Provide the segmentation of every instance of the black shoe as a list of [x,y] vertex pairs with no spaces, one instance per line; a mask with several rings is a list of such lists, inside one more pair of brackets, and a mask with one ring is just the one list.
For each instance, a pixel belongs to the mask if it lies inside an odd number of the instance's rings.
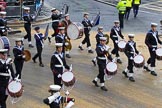
[[135,79],[133,77],[129,77],[129,79],[131,82],[135,82]]
[[143,69],[149,72],[151,71],[148,67],[144,66]]
[[48,39],[49,43],[51,43],[51,38],[49,36]]
[[155,71],[151,71],[151,75],[156,76],[157,76],[157,73]]
[[96,63],[93,59],[92,62],[95,67],[96,65]]
[[104,85],[103,87],[102,85],[101,90],[105,91],[109,91],[108,90]]
[[95,80],[93,80],[92,83],[94,83],[96,87],[100,87],[99,86]]
[[40,67],[44,67],[44,64],[40,63],[42,64],[39,64]]
[[124,74],[125,77],[128,78],[128,76],[126,72],[124,71],[121,73]]
[[68,54],[66,54],[67,59],[68,58],[70,58],[72,57]]
[[81,47],[83,46],[79,46],[77,47],[81,50],[85,50]]
[[35,59],[33,57],[32,59],[34,63],[37,63]]
[[117,59],[117,63],[122,64],[122,61],[119,59]]
[[31,48],[33,48],[35,47],[31,44],[29,44],[30,49]]
[[89,53],[93,54],[93,51],[92,50],[88,50],[88,54]]

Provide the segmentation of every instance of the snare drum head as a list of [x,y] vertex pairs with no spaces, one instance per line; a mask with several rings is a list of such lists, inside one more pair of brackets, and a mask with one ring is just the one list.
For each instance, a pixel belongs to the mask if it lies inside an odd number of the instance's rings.
[[162,48],[158,48],[156,51],[156,55],[158,56],[162,56]]
[[73,80],[74,76],[75,75],[71,72],[64,72],[62,75],[62,80],[65,82],[69,82]]
[[134,58],[134,62],[138,64],[142,63],[144,61],[144,57],[141,55],[136,55]]
[[118,47],[123,49],[124,47],[125,49],[126,43],[124,40],[121,40],[120,42],[119,40]]
[[11,81],[8,86],[8,91],[12,93],[16,93],[20,91],[22,87],[21,83],[16,81]]
[[113,62],[110,62],[106,65],[106,69],[110,72],[115,72],[117,69],[117,64]]

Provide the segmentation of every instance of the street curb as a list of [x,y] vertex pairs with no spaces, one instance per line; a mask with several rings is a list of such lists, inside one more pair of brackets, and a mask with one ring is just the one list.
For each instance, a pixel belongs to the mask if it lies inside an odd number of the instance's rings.
[[106,4],[111,6],[116,7],[116,5],[112,3],[106,2],[102,0],[93,0],[95,1]]

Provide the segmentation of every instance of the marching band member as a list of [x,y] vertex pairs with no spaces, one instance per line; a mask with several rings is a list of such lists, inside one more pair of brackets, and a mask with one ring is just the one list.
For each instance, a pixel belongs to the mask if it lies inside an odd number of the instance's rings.
[[62,73],[66,70],[64,69],[68,69],[69,71],[70,68],[66,63],[65,57],[63,52],[62,51],[63,47],[63,43],[58,43],[54,44],[56,45],[56,53],[55,51],[51,58],[50,67],[53,73],[54,77],[54,84],[62,86],[61,81],[61,77]]
[[[151,73],[153,76],[157,76],[157,72],[156,74],[155,69],[156,56],[156,52],[155,52],[157,48],[158,43],[162,45],[162,40],[161,42],[158,35],[158,31],[156,30],[157,26],[157,24],[155,23],[151,23],[151,30],[149,30],[146,36],[145,40],[145,44],[147,45],[150,55],[150,57],[144,67],[145,70],[147,71],[151,71]],[[147,67],[150,65],[151,66],[151,70]]]
[[[97,83],[98,79],[100,79],[101,86],[101,90],[106,91],[107,91],[107,89],[104,84],[105,80],[104,79],[105,72],[104,71],[106,67],[107,59],[107,57],[111,62],[112,60],[112,58],[108,51],[110,49],[108,48],[110,47],[106,46],[106,42],[107,38],[105,37],[100,37],[100,43],[97,47],[96,49],[97,57],[97,62],[99,70],[99,73],[97,77],[92,81],[95,85],[96,87],[100,87],[99,86]],[[107,56],[108,53],[108,57]]]
[[0,13],[0,35],[3,36],[7,36],[7,29],[9,29],[9,27],[7,25],[7,20],[5,19],[6,15],[6,12],[2,11]]
[[36,43],[37,52],[32,59],[35,64],[36,62],[37,57],[39,57],[39,66],[44,67],[44,64],[42,62],[42,52],[44,45],[43,38],[44,40],[44,36],[41,32],[40,34],[40,27],[35,27],[35,30],[36,34],[35,32],[34,36]]
[[[50,85],[50,87],[49,91],[51,94],[48,98],[44,99],[43,102],[48,105],[49,105],[50,108],[60,108],[61,103],[63,107],[64,105],[62,104],[66,103],[68,104],[64,107],[66,108],[70,108],[74,105],[75,99],[74,98],[64,97],[60,95],[61,86],[57,85]],[[69,95],[69,92],[66,92],[65,94],[66,96]]]
[[31,16],[30,13],[30,8],[29,7],[25,7],[24,10],[25,13],[23,15],[24,23],[24,27],[27,34],[24,36],[23,40],[26,39],[28,39],[29,47],[32,48],[34,47],[31,42],[31,21],[35,20],[33,19],[35,18]]
[[135,55],[139,53],[137,49],[136,48],[136,42],[134,42],[134,34],[128,34],[129,40],[126,45],[125,49],[125,53],[128,58],[128,67],[122,72],[125,76],[126,77],[128,78],[129,76],[129,80],[132,82],[135,82],[135,80],[133,76],[134,71],[133,73],[134,60],[133,60]]
[[120,26],[119,25],[119,21],[114,21],[114,26],[111,30],[110,34],[110,38],[112,39],[114,46],[114,48],[111,53],[116,55],[117,63],[120,63],[121,65],[122,61],[120,59],[118,48],[118,44],[119,38],[125,39],[124,38],[124,37],[121,32]]
[[19,38],[15,39],[16,46],[14,46],[13,50],[14,58],[15,56],[14,61],[16,72],[16,76],[20,75],[19,76],[18,79],[22,80],[21,79],[21,75],[22,71],[25,58],[25,55],[23,54],[24,48],[22,45],[22,38]]
[[[96,48],[100,43],[100,37],[104,37],[103,31],[103,27],[99,26],[101,27],[98,27],[98,34],[97,32],[95,39],[96,37]],[[95,67],[96,65],[96,56],[93,60],[92,58],[92,63],[93,63]]]
[[8,97],[8,95],[6,93],[6,89],[8,85],[10,78],[14,79],[15,78],[14,71],[12,65],[12,59],[7,57],[7,49],[0,49],[0,108],[6,108],[6,101]]
[[84,17],[83,15],[84,18],[82,22],[83,26],[84,26],[84,30],[85,38],[84,39],[80,44],[78,48],[81,50],[83,50],[82,45],[86,43],[87,43],[88,53],[93,53],[92,49],[91,48],[90,38],[88,37],[90,37],[90,33],[89,33],[92,27],[92,26],[91,22],[88,18],[89,13],[84,13]]
[[[61,11],[59,15],[59,11],[55,8],[53,8],[51,9],[52,15],[51,14],[52,22],[52,27],[54,31],[54,34],[53,32],[52,37],[56,36],[58,33],[59,20],[60,20],[62,16],[62,12]],[[51,37],[48,37],[49,42],[51,43]]]
[[[67,39],[66,40],[70,42],[70,39],[67,35],[67,29],[68,25],[69,25],[73,22],[71,22],[69,14],[65,14],[64,19],[62,22],[62,26],[65,27],[65,34],[67,37]],[[71,58],[70,54],[68,53],[70,53],[70,49],[66,48],[66,49],[65,53],[67,58]]]

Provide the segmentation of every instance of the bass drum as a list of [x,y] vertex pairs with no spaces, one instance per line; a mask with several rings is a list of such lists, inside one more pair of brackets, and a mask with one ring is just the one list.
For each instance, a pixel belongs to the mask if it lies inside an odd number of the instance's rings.
[[9,51],[10,47],[10,43],[9,39],[5,36],[1,36],[3,37],[0,37],[0,49],[8,49]]
[[77,22],[75,22],[71,23],[69,26],[68,24],[67,30],[67,34],[69,38],[74,40],[77,39],[82,38],[83,37],[84,27],[81,23]]

